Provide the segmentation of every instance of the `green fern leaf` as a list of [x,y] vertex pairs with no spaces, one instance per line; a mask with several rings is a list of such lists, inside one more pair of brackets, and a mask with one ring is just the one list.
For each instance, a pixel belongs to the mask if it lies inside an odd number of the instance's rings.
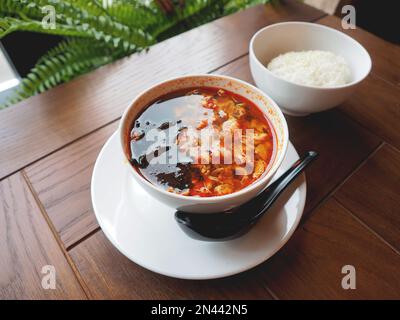
[[[103,0],[0,0],[0,38],[5,36],[15,31],[28,31],[52,34],[66,37],[67,38],[39,59],[36,65],[22,82],[16,95],[8,101],[8,105],[41,92],[112,61],[147,47],[157,42],[218,18],[255,4],[278,0],[169,0],[174,6],[172,11],[167,13],[158,5],[159,1],[151,0],[113,0],[110,5],[103,6]],[[42,8],[48,5],[54,6],[56,14],[56,24],[55,29],[44,29],[42,23],[44,15]]]
[[41,22],[36,21],[27,19],[23,19],[7,17],[3,17],[5,18],[0,18],[0,39],[4,37],[8,34],[17,31],[28,31],[42,33],[52,34],[64,36],[89,37],[90,35],[86,32],[72,26],[64,25],[58,25],[56,29],[44,29]]
[[101,42],[90,42],[86,39],[67,39],[48,52],[46,55],[42,57],[28,75],[23,80],[17,92],[7,101],[6,106],[16,103],[28,97],[45,91],[59,84],[70,80],[93,69],[113,61],[124,56],[125,53],[121,50],[112,49]]

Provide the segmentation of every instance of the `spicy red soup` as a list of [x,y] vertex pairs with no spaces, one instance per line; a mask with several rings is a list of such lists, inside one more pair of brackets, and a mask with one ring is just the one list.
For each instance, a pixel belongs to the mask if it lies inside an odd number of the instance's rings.
[[141,175],[153,184],[170,192],[188,196],[198,196],[205,197],[225,195],[243,189],[261,177],[268,169],[275,150],[275,134],[269,121],[255,104],[243,97],[224,89],[208,87],[202,87],[176,91],[162,97],[147,107],[132,124],[130,134],[131,163]]

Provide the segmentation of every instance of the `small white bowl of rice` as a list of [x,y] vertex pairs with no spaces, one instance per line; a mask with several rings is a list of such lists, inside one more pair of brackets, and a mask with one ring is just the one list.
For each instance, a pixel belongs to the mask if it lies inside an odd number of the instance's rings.
[[370,56],[363,46],[354,39],[339,31],[319,24],[302,22],[285,22],[268,26],[258,31],[252,38],[250,42],[249,55],[251,73],[257,86],[275,100],[285,114],[297,116],[302,116],[312,113],[324,111],[339,105],[351,95],[357,86],[369,73],[372,65]]

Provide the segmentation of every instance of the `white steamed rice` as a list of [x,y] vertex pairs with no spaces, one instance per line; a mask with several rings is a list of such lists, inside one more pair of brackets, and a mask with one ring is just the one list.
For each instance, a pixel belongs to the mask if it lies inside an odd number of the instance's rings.
[[343,57],[328,51],[311,50],[309,51],[289,52],[282,54],[271,60],[267,67],[269,70],[277,76],[294,83],[305,85],[323,87],[333,87],[348,84],[351,80],[351,70]]

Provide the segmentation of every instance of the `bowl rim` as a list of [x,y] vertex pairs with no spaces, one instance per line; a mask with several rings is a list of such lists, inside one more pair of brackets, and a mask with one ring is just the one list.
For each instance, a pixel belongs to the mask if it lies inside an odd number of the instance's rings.
[[[340,31],[330,27],[320,24],[311,22],[293,21],[283,22],[272,24],[258,30],[252,37],[250,41],[249,48],[249,53],[251,57],[254,57],[254,61],[273,78],[284,82],[293,85],[305,88],[312,89],[326,90],[327,91],[350,87],[355,85],[363,81],[367,77],[370,72],[372,68],[372,60],[368,52],[358,41],[346,34]],[[328,30],[348,39],[357,47],[361,49],[366,55],[368,61],[368,65],[367,69],[365,73],[360,79],[352,81],[347,84],[329,87],[324,87],[302,84],[296,83],[285,79],[276,75],[269,70],[259,59],[255,53],[253,48],[255,40],[261,33],[268,29],[272,29],[272,28],[281,26],[284,25],[305,25],[317,28]]]
[[[120,120],[118,128],[120,139],[120,148],[124,157],[129,163],[129,160],[124,151],[124,134],[122,128],[135,102],[141,97],[149,91],[163,84],[187,78],[201,78],[205,77],[210,78],[221,78],[227,80],[233,81],[248,87],[259,95],[264,96],[271,105],[275,111],[282,124],[283,134],[284,137],[281,152],[276,154],[276,165],[268,170],[265,176],[255,181],[241,190],[226,195],[206,197],[191,196],[187,196],[169,192],[156,186],[143,177],[130,165],[130,171],[133,175],[152,189],[169,197],[188,202],[205,203],[214,203],[221,202],[238,197],[252,191],[271,179],[281,164],[286,154],[289,140],[289,132],[286,120],[282,112],[276,102],[268,95],[253,85],[242,80],[230,76],[215,74],[193,74],[191,75],[187,75],[169,78],[169,79],[159,82],[144,90],[133,99],[125,110]],[[260,109],[264,115],[271,119],[264,110],[260,108]],[[274,125],[270,119],[273,127]],[[277,131],[274,126],[274,130]]]

